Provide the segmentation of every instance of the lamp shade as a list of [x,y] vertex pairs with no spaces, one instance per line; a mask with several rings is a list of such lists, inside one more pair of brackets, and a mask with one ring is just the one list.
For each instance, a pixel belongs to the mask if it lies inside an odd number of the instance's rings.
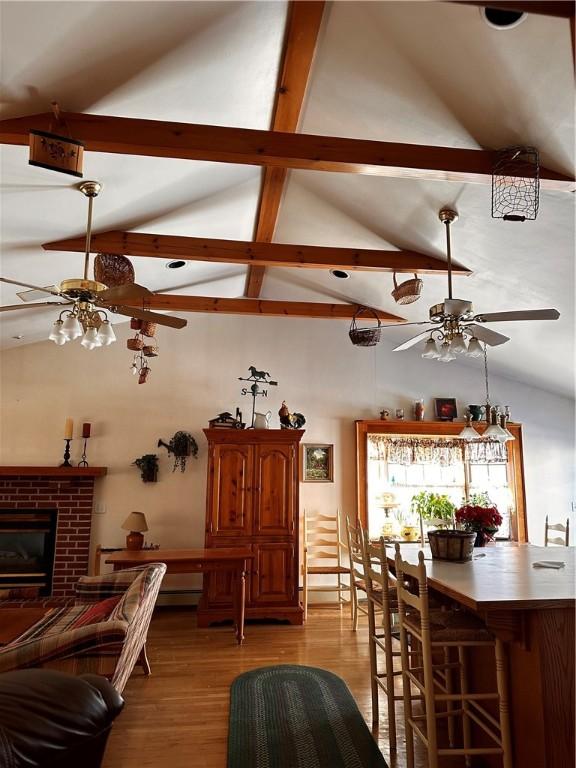
[[134,511],[130,513],[122,525],[122,529],[130,531],[140,532],[144,532],[148,531],[145,515],[141,512]]

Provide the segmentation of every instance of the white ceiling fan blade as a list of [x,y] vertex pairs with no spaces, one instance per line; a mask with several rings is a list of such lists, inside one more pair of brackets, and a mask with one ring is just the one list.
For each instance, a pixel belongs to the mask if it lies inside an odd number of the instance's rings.
[[393,349],[394,352],[407,350],[425,338],[429,335],[430,331],[434,330],[434,328],[428,328],[428,329],[415,336],[398,346]]
[[48,301],[46,302],[41,302],[33,304],[24,304],[12,305],[0,306],[0,312],[22,310],[37,308],[42,308],[48,306],[66,306],[71,304],[73,302],[58,302]]
[[43,294],[59,296],[63,295],[58,291],[53,291],[48,288],[38,286],[13,280],[6,278],[0,277],[0,282],[6,283],[34,290],[39,291]]
[[487,313],[483,313],[475,316],[474,320],[478,322],[498,322],[511,321],[534,320],[555,320],[560,317],[560,313],[555,309],[542,309],[538,310],[527,310]]
[[474,336],[480,340],[491,346],[498,346],[510,340],[509,337],[494,331],[491,329],[475,324],[477,323],[472,323],[465,326],[468,330],[473,332]]

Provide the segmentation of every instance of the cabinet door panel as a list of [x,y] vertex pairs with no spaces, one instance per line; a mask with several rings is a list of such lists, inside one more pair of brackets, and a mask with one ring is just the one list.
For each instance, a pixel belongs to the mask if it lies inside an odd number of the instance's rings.
[[295,582],[294,575],[294,545],[286,543],[263,543],[254,545],[255,565],[255,571],[252,575],[251,584],[251,596],[250,600],[252,604],[267,604],[292,603],[294,599]]
[[[233,603],[234,577],[231,571],[213,572],[204,574],[204,582],[203,591],[208,605],[212,607],[232,607]],[[213,543],[213,548],[224,547],[241,547],[250,548],[250,542],[236,539],[228,540],[218,540]],[[252,565],[253,561],[248,561],[248,572],[246,573],[245,590],[245,596],[246,606],[250,601],[250,590],[251,570],[254,566]]]
[[208,522],[209,526],[208,534],[212,537],[217,536],[249,536],[252,530],[253,466],[254,451],[252,446],[223,444],[214,446],[214,454],[211,471],[210,496],[207,507],[211,512]]
[[288,536],[293,533],[295,512],[294,505],[295,469],[295,451],[292,445],[275,444],[257,446],[255,458],[255,476],[254,525],[253,529],[254,535],[275,535]]

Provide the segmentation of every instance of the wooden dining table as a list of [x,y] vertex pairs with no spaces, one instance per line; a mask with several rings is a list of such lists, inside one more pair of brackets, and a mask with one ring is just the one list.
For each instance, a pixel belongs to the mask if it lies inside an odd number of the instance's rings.
[[[576,588],[575,551],[573,547],[540,547],[527,544],[496,543],[475,550],[472,561],[460,563],[432,559],[429,550],[425,549],[427,575],[430,589],[456,602],[479,615],[491,631],[506,643],[509,664],[512,732],[515,768],[575,768],[575,624]],[[410,563],[418,563],[419,544],[400,544],[401,556]],[[478,679],[494,673],[487,660],[479,658],[475,673]],[[554,561],[565,564],[559,569],[534,567],[535,562]],[[394,566],[394,547],[388,546],[389,564]]]

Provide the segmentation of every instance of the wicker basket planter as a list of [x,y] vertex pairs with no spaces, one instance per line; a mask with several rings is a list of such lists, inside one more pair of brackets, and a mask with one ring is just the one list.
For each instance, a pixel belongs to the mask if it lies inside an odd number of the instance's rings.
[[391,293],[396,303],[403,305],[413,303],[420,297],[423,285],[423,281],[417,277],[417,273],[414,273],[414,278],[406,281],[398,285],[396,279],[396,272],[393,275],[394,288]]
[[128,339],[126,343],[128,349],[132,351],[140,351],[144,348],[144,343],[142,339],[137,336],[136,337]]
[[148,337],[153,337],[156,332],[157,324],[153,322],[147,321],[142,321],[141,330],[142,334]]
[[428,538],[433,559],[447,560],[459,562],[471,561],[477,533],[471,532],[448,530],[437,530],[428,532]]
[[154,357],[158,356],[159,352],[158,346],[156,345],[145,345],[142,351],[144,356],[149,357]]
[[[374,346],[379,343],[381,335],[381,324],[377,312],[371,308],[365,307],[359,307],[352,320],[349,332],[349,336],[352,343],[357,346]],[[367,313],[372,314],[378,324],[374,327],[360,328],[356,325],[361,315]]]

